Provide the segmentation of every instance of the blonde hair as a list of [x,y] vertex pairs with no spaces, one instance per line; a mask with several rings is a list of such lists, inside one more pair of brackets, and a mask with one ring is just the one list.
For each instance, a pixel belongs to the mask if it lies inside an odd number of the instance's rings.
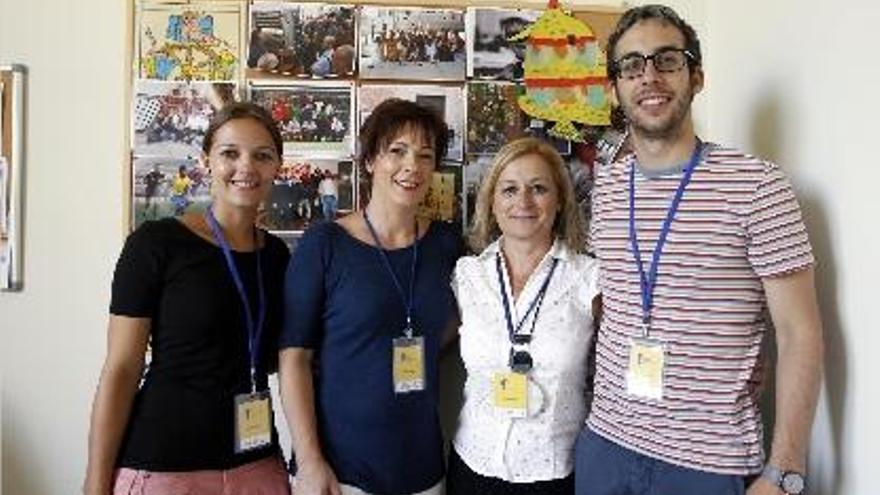
[[538,155],[548,164],[559,195],[560,210],[557,214],[553,228],[553,234],[574,252],[583,252],[586,246],[585,223],[581,210],[576,202],[573,186],[566,166],[561,156],[548,142],[537,138],[525,137],[513,141],[504,146],[495,156],[488,173],[483,179],[477,199],[472,223],[469,234],[469,245],[478,254],[502,234],[492,210],[495,191],[499,176],[510,162],[527,155]]

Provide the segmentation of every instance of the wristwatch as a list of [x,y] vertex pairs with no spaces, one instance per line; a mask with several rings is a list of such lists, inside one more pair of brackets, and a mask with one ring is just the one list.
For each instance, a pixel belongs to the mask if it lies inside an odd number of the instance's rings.
[[787,495],[800,495],[804,492],[806,484],[804,475],[795,471],[785,471],[773,465],[767,464],[761,474],[762,477],[768,480],[778,487]]

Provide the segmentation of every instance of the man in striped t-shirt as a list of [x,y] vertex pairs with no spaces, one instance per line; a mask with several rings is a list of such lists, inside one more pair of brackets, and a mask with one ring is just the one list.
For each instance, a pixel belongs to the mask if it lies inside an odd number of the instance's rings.
[[[650,4],[626,12],[608,41],[613,103],[626,115],[630,153],[597,168],[590,242],[601,263],[600,286],[605,304],[598,341],[593,409],[577,445],[576,482],[578,495],[638,495],[795,494],[803,492],[806,450],[821,376],[822,338],[813,280],[813,257],[801,214],[789,183],[778,166],[731,149],[700,141],[695,135],[689,106],[704,84],[699,42],[693,29],[669,8]],[[762,446],[763,432],[758,404],[763,373],[761,346],[768,321],[766,307],[776,329],[778,351],[776,413],[771,452],[766,462]]]

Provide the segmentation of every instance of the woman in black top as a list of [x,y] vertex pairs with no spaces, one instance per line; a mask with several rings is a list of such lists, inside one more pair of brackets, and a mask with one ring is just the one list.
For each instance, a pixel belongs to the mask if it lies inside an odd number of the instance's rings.
[[[281,160],[282,142],[272,119],[264,110],[250,103],[234,103],[215,114],[204,140],[202,162],[212,173],[212,204],[208,211],[146,223],[129,236],[117,264],[113,282],[107,354],[93,406],[84,492],[90,494],[126,493],[137,487],[144,493],[178,493],[197,494],[234,493],[289,494],[289,485],[280,455],[269,402],[267,375],[277,367],[275,348],[279,325],[284,272],[289,255],[283,242],[255,227],[259,205],[268,195]],[[148,373],[143,374],[148,342],[152,351]]]

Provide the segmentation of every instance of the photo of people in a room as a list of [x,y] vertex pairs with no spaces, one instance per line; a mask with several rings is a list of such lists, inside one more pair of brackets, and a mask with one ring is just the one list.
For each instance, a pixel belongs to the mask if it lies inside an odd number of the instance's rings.
[[310,154],[310,156],[331,157],[347,157],[353,154],[353,117],[352,113],[353,87],[351,83],[343,82],[330,85],[315,82],[284,85],[251,85],[250,96],[253,102],[267,109],[278,124],[284,143],[284,155]]
[[360,9],[359,30],[359,74],[361,78],[384,79],[465,80],[466,54],[463,11],[450,9],[399,8],[364,6]]
[[134,117],[134,153],[138,155],[185,157],[197,157],[201,151],[202,141],[211,118],[216,110],[235,99],[236,89],[234,83],[214,83],[196,82],[192,83],[139,80],[136,86]]
[[313,223],[321,221],[332,221],[353,211],[354,207],[353,161],[321,160],[290,157],[285,159],[275,179],[270,197],[264,204],[261,224],[270,231],[304,231]]
[[252,2],[250,9],[250,24],[246,75],[250,78],[271,77],[302,77],[321,78],[352,77],[355,70],[355,8],[348,5],[267,2]]

